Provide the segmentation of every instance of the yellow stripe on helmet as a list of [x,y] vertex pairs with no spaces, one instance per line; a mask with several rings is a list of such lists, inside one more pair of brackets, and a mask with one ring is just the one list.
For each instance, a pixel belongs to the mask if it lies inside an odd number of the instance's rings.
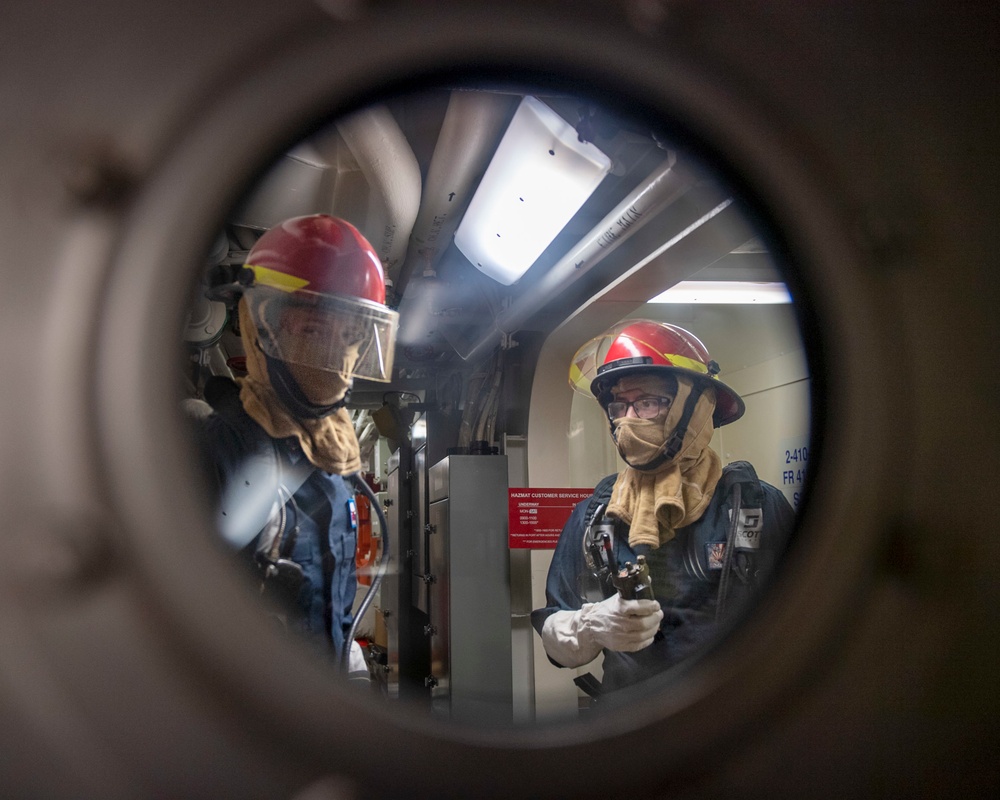
[[[661,353],[662,357],[670,361],[673,366],[684,368],[704,374],[708,374],[708,368],[704,363],[677,354]],[[654,351],[659,352],[657,347],[654,343],[647,342],[635,336],[629,335],[629,338],[636,342],[645,346]]]
[[264,286],[275,288],[290,293],[302,289],[308,285],[309,281],[289,274],[261,266],[247,264],[246,266],[254,272],[255,283]]
[[675,366],[685,368],[700,373],[707,374],[708,370],[707,366],[700,362],[683,356],[671,354],[664,354],[664,357],[670,361]]

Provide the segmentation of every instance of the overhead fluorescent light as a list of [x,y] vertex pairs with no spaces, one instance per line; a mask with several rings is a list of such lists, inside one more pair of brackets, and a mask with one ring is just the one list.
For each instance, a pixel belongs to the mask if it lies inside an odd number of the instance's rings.
[[455,235],[456,246],[481,271],[504,285],[511,285],[524,274],[593,192],[611,168],[611,159],[592,144],[580,141],[575,129],[544,103],[530,96],[522,100],[494,155]]
[[775,304],[793,302],[785,284],[780,282],[682,281],[666,291],[647,301],[653,303],[693,304],[699,303],[714,304]]

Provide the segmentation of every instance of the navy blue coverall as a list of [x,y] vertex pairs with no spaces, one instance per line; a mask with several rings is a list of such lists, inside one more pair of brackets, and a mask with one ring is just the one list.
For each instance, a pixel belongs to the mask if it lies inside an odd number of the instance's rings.
[[[355,554],[357,538],[357,516],[353,490],[345,478],[316,468],[284,505],[281,556],[301,566],[303,576],[287,616],[287,627],[329,644],[336,659],[340,657],[353,620],[352,610],[357,587]],[[273,452],[290,468],[306,459],[296,438],[272,439],[243,409],[233,384],[212,401],[215,412],[201,422],[199,434],[203,455],[221,493],[231,480],[239,479],[241,466],[252,453]],[[256,539],[242,550],[248,561],[254,559]]]
[[[718,576],[698,577],[688,565],[691,558],[703,558],[705,546],[727,540],[733,484],[740,483],[744,496],[758,500],[763,513],[762,547],[751,564],[755,579],[746,583],[732,577],[726,608],[735,614],[752,600],[755,587],[770,573],[792,530],[795,514],[783,494],[776,488],[759,480],[746,462],[736,462],[726,466],[710,505],[699,520],[677,531],[674,539],[655,549],[648,546],[629,547],[627,525],[616,521],[613,547],[618,565],[634,562],[641,553],[647,560],[654,594],[665,614],[656,640],[646,649],[631,653],[604,650],[602,693],[610,692],[635,684],[673,666],[705,645],[716,632],[716,612],[719,584]],[[546,606],[531,613],[532,624],[540,634],[546,618],[559,610],[579,610],[584,603],[599,601],[604,597],[588,596],[587,586],[593,584],[584,554],[583,541],[591,499],[578,503],[564,527],[554,552],[546,583]],[[611,490],[608,483],[601,501],[606,503]]]

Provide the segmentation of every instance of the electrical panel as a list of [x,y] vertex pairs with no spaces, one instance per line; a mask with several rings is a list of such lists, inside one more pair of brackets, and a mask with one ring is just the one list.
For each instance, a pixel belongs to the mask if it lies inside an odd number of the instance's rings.
[[513,718],[510,570],[508,539],[508,467],[506,455],[451,455],[432,466],[428,474],[429,523],[426,527],[428,566],[427,578],[431,651],[430,655],[432,710],[438,715],[471,724],[510,724]]

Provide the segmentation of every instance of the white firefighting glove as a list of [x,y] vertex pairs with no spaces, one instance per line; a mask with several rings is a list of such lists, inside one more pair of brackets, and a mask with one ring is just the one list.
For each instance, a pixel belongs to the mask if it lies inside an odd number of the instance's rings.
[[643,649],[652,643],[663,616],[659,603],[653,600],[623,600],[618,593],[599,603],[587,604],[577,611],[560,611],[548,616],[542,628],[541,637],[547,654],[555,661],[565,667],[578,667],[592,660],[604,649],[622,652],[635,652]]
[[350,647],[348,658],[348,679],[354,681],[365,681],[369,680],[370,676],[366,660],[362,649],[360,645],[357,641],[352,641]]

